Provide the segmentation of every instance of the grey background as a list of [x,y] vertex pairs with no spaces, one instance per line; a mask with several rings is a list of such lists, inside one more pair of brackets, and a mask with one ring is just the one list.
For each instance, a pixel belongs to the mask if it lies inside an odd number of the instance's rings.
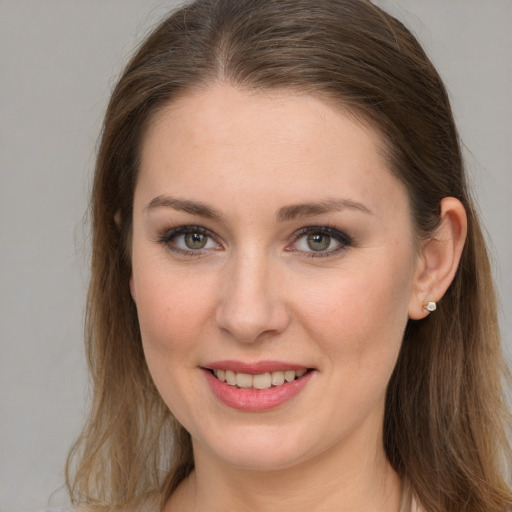
[[[102,115],[113,83],[128,55],[151,25],[176,2],[135,0],[0,0],[0,512],[34,512],[46,506],[54,490],[53,505],[67,503],[62,487],[64,457],[81,424],[87,397],[87,381],[82,347],[83,311],[87,278],[88,234],[83,221]],[[468,167],[484,221],[492,239],[496,274],[502,301],[501,316],[507,352],[512,354],[512,234],[512,0],[382,0],[375,2],[399,16],[420,38],[448,85],[466,153]]]

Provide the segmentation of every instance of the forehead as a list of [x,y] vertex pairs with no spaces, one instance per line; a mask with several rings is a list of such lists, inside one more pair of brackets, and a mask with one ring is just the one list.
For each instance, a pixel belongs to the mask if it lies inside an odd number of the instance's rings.
[[[201,138],[203,142],[219,142],[237,144],[236,136],[244,137],[247,133],[244,128],[250,132],[250,139],[255,144],[268,142],[271,136],[277,143],[282,136],[282,142],[289,141],[295,137],[305,137],[303,144],[313,143],[316,135],[323,137],[322,131],[333,127],[333,120],[343,118],[349,130],[363,133],[375,145],[375,149],[385,155],[386,142],[376,129],[361,115],[339,101],[324,94],[314,95],[292,89],[247,89],[225,83],[216,83],[181,95],[167,103],[164,107],[157,111],[150,121],[144,137],[145,142],[165,125],[169,135],[172,123],[174,135],[182,134],[194,140]],[[260,132],[254,130],[255,125],[260,125],[265,124],[266,139],[259,138]],[[341,138],[337,138],[337,143],[343,142]],[[223,135],[228,138],[221,141]],[[244,145],[250,140],[243,140]]]
[[402,185],[387,168],[383,142],[376,130],[332,102],[310,95],[286,91],[247,91],[225,84],[217,84],[208,88],[185,95],[171,102],[156,115],[150,124],[143,140],[139,181],[156,186],[157,182],[173,189],[173,194],[194,192],[195,196],[210,195],[212,186],[234,194],[258,192],[266,196],[278,192],[286,202],[302,201],[305,194],[325,197],[334,191],[355,196],[354,200],[364,200],[374,203],[378,196],[394,190],[400,194],[405,194]]

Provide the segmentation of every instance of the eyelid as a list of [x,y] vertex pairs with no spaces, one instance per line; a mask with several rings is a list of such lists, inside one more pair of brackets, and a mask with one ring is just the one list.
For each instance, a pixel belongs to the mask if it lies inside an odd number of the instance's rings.
[[[176,227],[164,230],[162,234],[158,238],[157,242],[165,246],[167,250],[186,256],[190,256],[195,257],[203,255],[212,250],[219,250],[223,245],[218,241],[218,237],[208,229],[201,226],[193,225],[181,225]],[[181,248],[176,245],[171,244],[172,239],[178,236],[185,235],[192,233],[197,233],[205,235],[219,247],[214,249],[209,248],[207,249],[199,249],[195,250],[191,249],[185,249]]]
[[[306,258],[317,257],[326,257],[333,256],[353,245],[353,241],[351,237],[342,231],[329,225],[314,225],[312,226],[306,226],[293,233],[291,243],[285,247],[285,251],[300,253],[301,256]],[[165,246],[166,249],[183,256],[196,257],[202,256],[209,252],[217,250],[223,249],[223,245],[219,241],[219,237],[210,230],[202,226],[194,225],[182,225],[164,230],[157,240],[157,242]],[[308,234],[320,234],[327,235],[339,243],[335,248],[320,251],[307,251],[299,249],[295,246],[296,242]],[[197,233],[205,235],[215,243],[217,247],[213,248],[199,249],[185,249],[171,243],[173,238],[191,233]]]
[[306,226],[296,231],[293,235],[292,245],[305,236],[311,234],[324,234],[333,238],[340,244],[336,248],[323,251],[306,251],[298,250],[294,247],[290,248],[289,244],[285,250],[292,252],[295,251],[299,253],[302,253],[303,257],[311,258],[312,257],[327,257],[335,255],[353,245],[353,241],[350,236],[336,228],[326,225],[315,225],[313,226]]

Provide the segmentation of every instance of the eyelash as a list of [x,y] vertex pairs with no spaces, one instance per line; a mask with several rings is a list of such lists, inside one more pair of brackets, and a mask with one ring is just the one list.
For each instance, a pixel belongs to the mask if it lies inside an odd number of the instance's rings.
[[[330,257],[352,246],[353,242],[351,237],[339,230],[330,226],[322,225],[324,226],[307,226],[294,233],[292,242],[284,249],[288,252],[292,252],[296,249],[289,246],[294,245],[305,236],[310,235],[325,235],[339,243],[339,245],[333,249],[329,249],[324,251],[306,251],[298,250],[302,257],[307,258]],[[200,226],[191,225],[181,226],[166,231],[159,237],[158,242],[165,246],[169,250],[184,256],[193,257],[199,257],[212,248],[202,249],[184,249],[172,244],[173,239],[181,235],[194,234],[204,235],[218,245],[212,232]]]
[[204,254],[209,249],[201,250],[183,249],[172,244],[172,240],[178,236],[190,234],[198,234],[203,235],[214,241],[216,239],[210,231],[200,226],[192,225],[188,225],[186,226],[181,226],[168,230],[159,237],[158,242],[164,245],[169,250],[184,256],[193,257],[198,257]]
[[[333,249],[322,251],[300,251],[303,257],[310,258],[328,257],[339,253],[340,252],[345,250],[353,245],[353,241],[351,237],[345,233],[331,226],[321,225],[323,226],[307,226],[301,229],[294,234],[294,240],[293,244],[295,244],[302,238],[308,235],[326,235],[338,242],[339,245]],[[286,249],[291,251],[294,249]]]

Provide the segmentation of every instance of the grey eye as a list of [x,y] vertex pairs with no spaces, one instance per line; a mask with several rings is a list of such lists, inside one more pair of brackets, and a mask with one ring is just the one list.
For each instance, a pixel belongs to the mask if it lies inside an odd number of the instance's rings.
[[352,240],[347,234],[337,229],[327,226],[309,226],[304,228],[296,234],[295,240],[288,250],[292,250],[301,253],[305,256],[331,256],[352,245]]
[[189,226],[184,226],[172,230],[164,235],[161,240],[168,248],[176,251],[195,252],[199,254],[203,251],[212,250],[217,250],[221,248],[212,235],[201,227]]
[[202,233],[192,232],[193,233],[188,233],[184,235],[184,240],[185,246],[189,249],[196,250],[205,248],[208,242],[208,236]]
[[330,252],[343,245],[340,241],[330,234],[322,231],[313,231],[315,232],[306,233],[298,238],[295,243],[295,249],[299,251],[312,253],[311,252],[317,253],[326,252]]
[[325,251],[330,247],[331,243],[331,236],[321,233],[316,233],[307,235],[307,246],[313,251]]

